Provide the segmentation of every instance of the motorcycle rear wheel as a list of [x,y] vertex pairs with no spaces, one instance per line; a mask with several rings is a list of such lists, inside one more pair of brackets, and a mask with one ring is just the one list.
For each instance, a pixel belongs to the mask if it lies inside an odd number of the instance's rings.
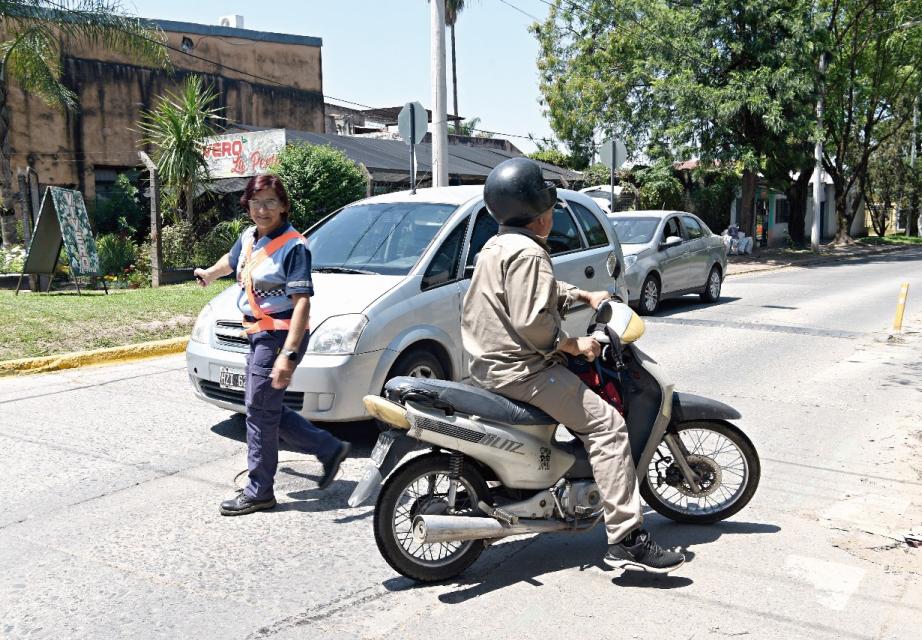
[[[413,518],[417,515],[441,515],[447,513],[447,497],[449,482],[449,455],[436,454],[415,458],[399,469],[386,481],[379,495],[374,512],[374,534],[379,551],[390,566],[405,577],[422,582],[437,582],[457,576],[475,562],[485,548],[485,540],[417,545],[413,539]],[[479,500],[489,502],[489,490],[477,467],[466,463],[461,470],[453,515],[475,515],[480,512],[477,506]]]
[[710,524],[730,517],[745,507],[754,495],[760,479],[760,462],[756,450],[746,435],[733,425],[722,421],[698,421],[679,424],[675,430],[688,452],[687,460],[690,466],[702,476],[700,491],[694,491],[682,475],[665,443],[661,443],[642,478],[638,478],[641,495],[648,505],[660,514],[677,522],[695,524]]

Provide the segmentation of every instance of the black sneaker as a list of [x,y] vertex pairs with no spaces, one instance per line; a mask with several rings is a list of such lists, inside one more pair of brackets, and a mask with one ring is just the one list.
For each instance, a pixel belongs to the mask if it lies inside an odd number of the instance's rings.
[[270,509],[276,506],[276,500],[273,496],[267,500],[256,500],[248,496],[241,490],[234,498],[221,502],[220,511],[221,515],[230,516],[243,515],[257,511]]
[[655,573],[667,573],[681,566],[686,561],[683,553],[666,550],[657,545],[646,530],[641,529],[632,533],[620,543],[609,545],[608,550],[604,558],[604,563],[610,567],[631,570]]
[[333,457],[328,460],[323,462],[323,474],[318,484],[318,488],[322,490],[327,488],[333,481],[339,470],[341,463],[348,455],[351,450],[351,444],[344,441],[340,443],[340,447]]

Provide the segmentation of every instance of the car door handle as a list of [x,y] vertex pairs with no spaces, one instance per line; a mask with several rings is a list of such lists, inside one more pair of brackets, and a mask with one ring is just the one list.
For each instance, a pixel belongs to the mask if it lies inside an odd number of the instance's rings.
[[594,268],[591,265],[586,267],[584,271],[585,275],[588,279],[593,277],[595,272]]

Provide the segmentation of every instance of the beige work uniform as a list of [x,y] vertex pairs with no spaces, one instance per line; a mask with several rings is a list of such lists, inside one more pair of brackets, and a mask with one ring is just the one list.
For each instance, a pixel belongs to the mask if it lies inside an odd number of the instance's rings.
[[474,383],[504,396],[536,406],[578,434],[588,450],[593,474],[602,494],[607,535],[610,544],[616,543],[642,524],[640,499],[625,422],[619,413],[590,389],[566,367],[566,355],[557,350],[558,342],[568,337],[561,326],[561,316],[575,299],[576,287],[555,280],[547,245],[527,228],[501,226],[498,235],[490,239],[480,252],[470,287],[465,297],[462,312],[462,344],[470,356],[470,376]]

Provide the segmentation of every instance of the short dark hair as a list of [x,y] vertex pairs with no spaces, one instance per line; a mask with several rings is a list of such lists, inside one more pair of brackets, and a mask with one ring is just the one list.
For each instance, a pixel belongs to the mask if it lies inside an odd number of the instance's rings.
[[285,211],[284,215],[286,218],[290,210],[290,200],[284,185],[278,176],[270,174],[266,174],[252,177],[246,187],[243,194],[240,199],[240,203],[243,208],[248,210],[250,201],[256,192],[267,189],[272,189],[283,206]]

